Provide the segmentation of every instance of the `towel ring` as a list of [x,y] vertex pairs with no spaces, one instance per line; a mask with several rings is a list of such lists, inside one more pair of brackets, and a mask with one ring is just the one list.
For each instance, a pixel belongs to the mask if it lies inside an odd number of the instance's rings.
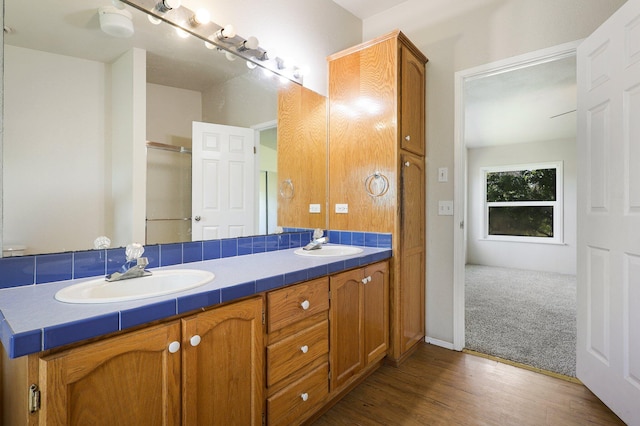
[[282,181],[279,187],[279,192],[282,198],[287,199],[292,199],[294,196],[294,187],[293,183],[291,179],[287,179]]
[[365,184],[365,192],[372,197],[380,197],[386,194],[389,188],[389,181],[387,177],[383,174],[377,171],[365,178],[364,186]]

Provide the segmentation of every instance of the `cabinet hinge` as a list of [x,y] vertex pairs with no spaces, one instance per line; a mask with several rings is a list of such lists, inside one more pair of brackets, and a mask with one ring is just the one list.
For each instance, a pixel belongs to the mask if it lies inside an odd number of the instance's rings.
[[262,426],[265,426],[266,424],[266,417],[264,411],[262,414]]
[[28,395],[28,408],[30,413],[34,413],[40,409],[40,391],[38,385],[32,383],[29,388]]
[[328,296],[329,300],[331,300],[331,292],[329,289]]
[[264,307],[262,310],[262,324],[265,325],[266,321],[266,317]]

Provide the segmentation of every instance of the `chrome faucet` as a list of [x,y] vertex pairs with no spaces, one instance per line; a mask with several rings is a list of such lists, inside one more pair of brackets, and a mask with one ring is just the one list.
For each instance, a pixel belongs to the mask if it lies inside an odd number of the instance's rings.
[[328,237],[320,237],[322,238],[317,238],[313,239],[310,243],[303,247],[303,250],[308,250],[306,251],[312,250],[321,249],[323,244],[328,243]]
[[113,282],[111,281],[116,281],[152,275],[152,273],[144,268],[149,264],[147,257],[140,257],[144,251],[144,247],[138,243],[134,243],[126,246],[126,258],[127,260],[121,268],[121,271],[117,271],[110,274],[105,277],[106,281]]

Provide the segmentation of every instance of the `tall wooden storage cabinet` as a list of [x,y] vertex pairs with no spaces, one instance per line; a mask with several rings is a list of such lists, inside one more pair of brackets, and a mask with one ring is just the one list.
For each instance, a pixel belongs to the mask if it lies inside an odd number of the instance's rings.
[[[393,233],[393,251],[391,289],[391,335],[392,347],[388,356],[397,363],[401,362],[425,335],[425,88],[425,66],[427,59],[403,33],[396,31],[328,57],[329,68],[329,228],[335,230]],[[336,213],[336,204],[348,204],[347,213]]]

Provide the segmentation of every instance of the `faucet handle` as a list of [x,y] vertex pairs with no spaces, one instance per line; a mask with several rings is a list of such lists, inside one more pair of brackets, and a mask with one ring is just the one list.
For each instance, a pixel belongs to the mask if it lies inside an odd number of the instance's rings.
[[132,243],[126,246],[125,253],[127,261],[129,261],[137,259],[141,257],[144,252],[144,247],[139,243]]

